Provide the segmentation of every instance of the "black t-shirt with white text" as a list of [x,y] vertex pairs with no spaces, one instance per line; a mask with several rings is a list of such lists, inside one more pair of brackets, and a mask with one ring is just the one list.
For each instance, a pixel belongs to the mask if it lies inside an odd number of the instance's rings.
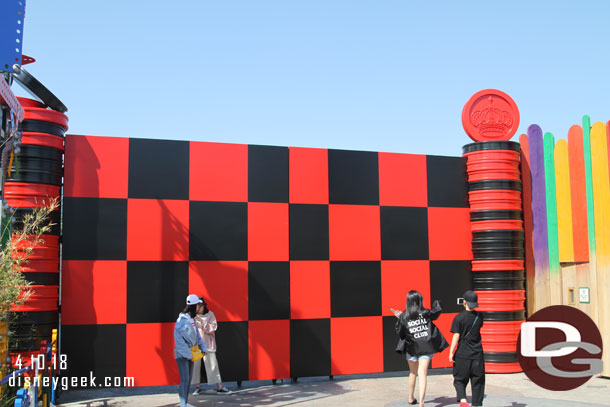
[[454,319],[451,326],[451,333],[460,333],[460,339],[459,344],[454,356],[458,358],[467,359],[483,359],[483,352],[481,340],[480,330],[483,324],[483,318],[481,314],[476,311],[470,311],[464,310],[457,315]]

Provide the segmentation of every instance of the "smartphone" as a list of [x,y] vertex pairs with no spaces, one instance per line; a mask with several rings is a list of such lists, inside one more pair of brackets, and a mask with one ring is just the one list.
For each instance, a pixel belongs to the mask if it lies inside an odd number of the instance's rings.
[[464,301],[464,298],[457,298],[457,304],[459,305],[463,305]]

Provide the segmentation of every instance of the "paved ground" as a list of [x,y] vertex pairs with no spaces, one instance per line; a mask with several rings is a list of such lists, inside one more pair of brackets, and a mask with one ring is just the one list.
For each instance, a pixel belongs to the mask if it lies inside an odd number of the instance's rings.
[[[246,382],[240,390],[234,383],[226,383],[233,393],[229,395],[217,395],[215,391],[210,390],[198,396],[191,396],[188,402],[198,407],[274,407],[278,406],[337,407],[365,406],[378,407],[397,407],[407,406],[406,373],[357,376],[339,376],[331,381],[327,377],[319,378],[300,379],[298,383],[292,384],[288,381],[274,385],[269,382]],[[506,375],[487,375],[486,397],[484,403],[485,407],[579,407],[610,406],[610,379],[594,378],[579,388],[565,392],[555,392],[547,391],[535,385],[522,374],[510,374]],[[151,388],[80,390],[64,393],[59,401],[66,407],[104,407],[109,406],[150,407],[173,407],[178,406],[177,386],[164,386]],[[440,374],[436,372],[429,376],[426,406],[433,407],[457,406],[451,375],[441,370]]]

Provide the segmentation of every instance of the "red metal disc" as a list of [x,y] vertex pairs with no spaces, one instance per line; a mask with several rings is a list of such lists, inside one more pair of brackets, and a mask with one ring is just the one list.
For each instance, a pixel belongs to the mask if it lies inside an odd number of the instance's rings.
[[472,271],[475,272],[493,271],[498,270],[523,270],[525,266],[523,260],[472,260]]
[[466,157],[468,162],[494,160],[515,161],[520,162],[520,152],[515,151],[511,150],[485,150],[481,151],[477,151],[463,154],[463,157]]
[[522,368],[518,362],[504,363],[485,362],[485,373],[515,373],[522,372]]
[[17,208],[35,208],[48,205],[52,198],[58,198],[60,195],[60,187],[51,185],[16,182],[6,182],[5,187],[5,198],[10,206]]
[[521,180],[521,175],[520,170],[515,170],[495,169],[483,168],[482,170],[480,165],[474,169],[468,168],[467,173],[469,182],[492,180]]
[[521,192],[514,190],[477,190],[475,191],[469,191],[469,202],[471,211],[496,210],[521,210],[522,208]]
[[30,297],[26,300],[24,304],[17,306],[12,306],[10,311],[17,312],[48,311],[54,311],[58,309],[57,305],[59,297],[59,285],[30,285],[31,290],[33,291]]
[[501,230],[523,230],[523,221],[516,219],[505,219],[501,220],[495,220],[473,221],[470,222],[471,227],[471,231]]
[[64,138],[44,133],[28,132],[24,132],[22,138],[22,144],[27,145],[36,145],[49,147],[58,149],[64,151]]
[[525,294],[525,290],[486,290],[484,291],[477,291],[479,307],[476,310],[483,312],[524,310]]
[[26,263],[20,267],[21,272],[26,273],[59,273],[59,261],[56,257],[56,259],[40,260],[33,260],[31,259]]
[[510,96],[503,92],[495,89],[485,89],[474,94],[465,105],[462,112],[462,123],[465,130],[468,135],[472,140],[477,141],[510,140],[517,130],[520,119],[519,111],[516,104]]
[[36,108],[46,108],[46,106],[41,102],[37,100],[18,96],[17,98],[19,102],[24,109],[33,107]]
[[54,123],[61,126],[67,130],[68,128],[68,117],[62,113],[53,110],[37,107],[26,107],[24,116],[25,120],[33,120],[44,121]]

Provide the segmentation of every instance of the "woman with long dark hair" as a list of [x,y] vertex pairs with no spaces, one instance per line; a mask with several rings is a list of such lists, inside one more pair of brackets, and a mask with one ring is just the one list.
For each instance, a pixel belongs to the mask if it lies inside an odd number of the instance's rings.
[[[205,343],[207,348],[207,352],[203,359],[208,384],[216,384],[217,392],[227,394],[231,392],[222,385],[222,381],[216,356],[216,339],[215,335],[218,325],[216,318],[213,312],[209,310],[203,297],[199,297],[202,302],[197,307],[197,315],[195,318],[196,325],[200,335]],[[201,360],[194,363],[193,383],[197,386],[193,395],[199,395],[201,391],[200,387],[201,377]]]
[[394,311],[397,319],[396,330],[400,339],[398,351],[406,356],[409,365],[408,394],[408,403],[415,406],[418,402],[414,395],[416,380],[419,376],[419,406],[423,407],[427,383],[427,372],[434,353],[438,353],[448,347],[448,343],[432,321],[436,320],[442,312],[441,304],[438,300],[433,302],[432,309],[426,309],[423,305],[423,297],[418,291],[412,290],[407,295],[405,311]]
[[197,355],[195,353],[197,346],[204,355],[207,350],[207,348],[199,334],[194,319],[197,314],[197,306],[202,302],[196,294],[190,294],[186,299],[186,306],[176,321],[174,332],[174,340],[175,344],[174,353],[180,377],[179,393],[180,407],[194,407],[188,403],[189,389],[192,378],[193,372],[194,359],[201,358],[201,354]]

